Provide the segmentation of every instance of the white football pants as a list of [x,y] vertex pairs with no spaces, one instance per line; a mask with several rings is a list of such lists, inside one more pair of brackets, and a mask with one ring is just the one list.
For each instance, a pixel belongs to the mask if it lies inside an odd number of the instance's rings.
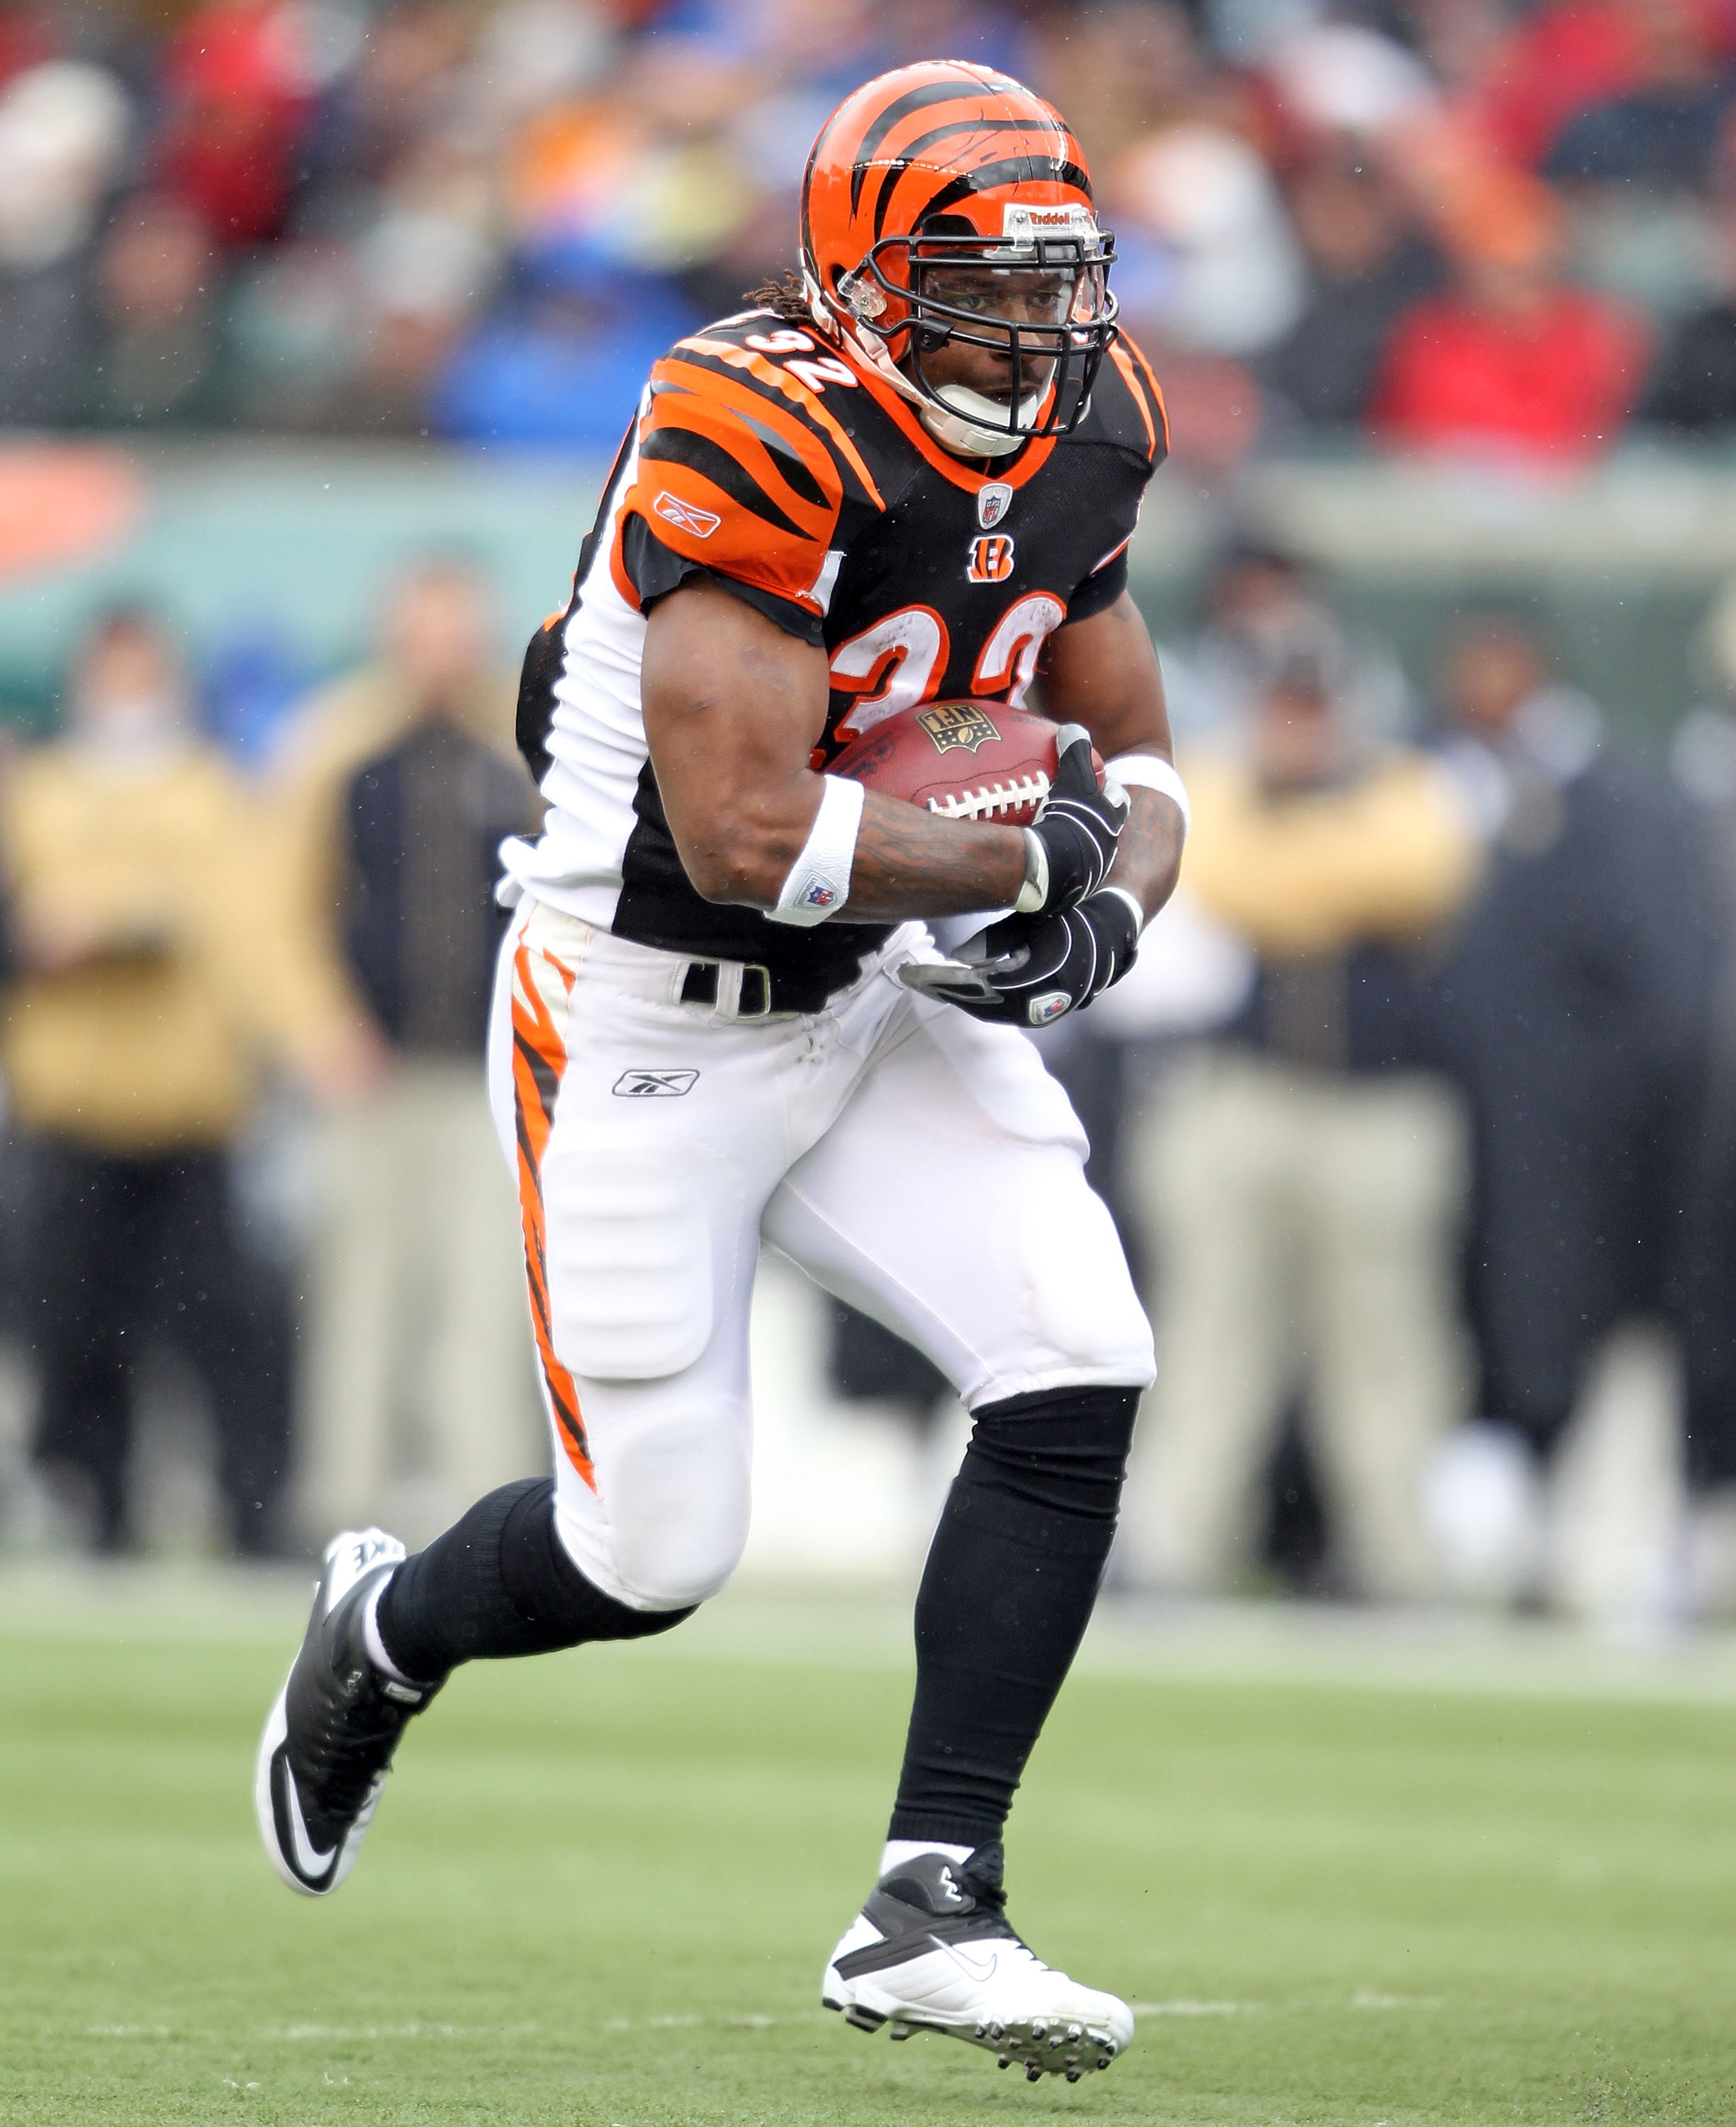
[[497,977],[490,1037],[490,1089],[502,1142],[518,1173],[532,1317],[556,1447],[557,1527],[573,1557],[592,1583],[627,1606],[651,1611],[691,1605],[721,1589],[741,1554],[750,1509],[749,1310],[762,1236],[823,1285],[922,1349],[972,1408],[1064,1385],[1148,1386],[1153,1376],[1151,1337],[1108,1212],[1083,1179],[1086,1141],[1066,1097],[1023,1037],[903,989],[891,970],[931,949],[921,925],[903,926],[855,983],[818,1014],[735,1020],[727,964],[716,1007],[679,1001],[685,958],[630,943],[527,898],[509,926]]

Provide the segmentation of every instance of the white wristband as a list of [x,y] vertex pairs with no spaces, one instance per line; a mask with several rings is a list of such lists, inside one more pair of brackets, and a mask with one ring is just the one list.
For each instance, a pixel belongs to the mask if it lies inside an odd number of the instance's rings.
[[836,915],[848,900],[856,843],[866,795],[865,785],[845,777],[824,776],[822,798],[807,840],[785,880],[775,907],[766,912],[770,921],[802,927],[811,926]]
[[1105,775],[1119,781],[1125,788],[1144,788],[1155,790],[1170,798],[1177,806],[1183,817],[1185,839],[1191,823],[1190,805],[1184,783],[1172,765],[1161,757],[1144,753],[1126,753],[1105,764]]

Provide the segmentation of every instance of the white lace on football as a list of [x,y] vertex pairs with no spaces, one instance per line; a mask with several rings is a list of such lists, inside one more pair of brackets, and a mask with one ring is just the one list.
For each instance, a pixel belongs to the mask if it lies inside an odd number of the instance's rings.
[[996,816],[1026,807],[1034,808],[1047,796],[1050,785],[1047,774],[1040,770],[1009,783],[995,783],[974,790],[950,793],[944,798],[929,798],[928,803],[930,811],[948,819],[993,819]]

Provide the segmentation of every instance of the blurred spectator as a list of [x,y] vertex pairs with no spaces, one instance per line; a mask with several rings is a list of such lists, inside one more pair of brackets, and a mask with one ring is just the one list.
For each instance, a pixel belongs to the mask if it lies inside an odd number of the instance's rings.
[[[1105,7],[862,0],[688,0],[675,9],[610,0],[386,0],[368,7],[277,0],[196,0],[166,28],[135,27],[125,57],[137,102],[101,67],[54,56],[52,13],[29,14],[0,102],[0,375],[12,419],[64,424],[86,414],[100,218],[122,183],[203,227],[211,251],[186,293],[190,248],[167,244],[140,301],[155,316],[122,336],[163,341],[165,377],[199,371],[197,388],[101,386],[95,417],[554,443],[589,451],[613,445],[648,348],[726,310],[792,262],[796,184],[813,132],[841,92],[874,71],[942,48],[1027,77],[1068,111],[1087,148],[1121,251],[1115,280],[1127,318],[1165,375],[1179,462],[1218,476],[1297,424],[1337,426],[1364,419],[1396,313],[1412,310],[1386,432],[1436,446],[1582,454],[1619,428],[1632,397],[1635,327],[1558,277],[1551,239],[1538,286],[1519,291],[1511,276],[1523,173],[1542,167],[1571,197],[1573,273],[1670,323],[1705,301],[1706,201],[1734,42],[1723,0],[1420,0],[1352,9],[1237,0],[1119,0]],[[1444,191],[1445,230],[1464,283],[1421,329],[1413,308],[1438,270],[1403,194]],[[139,243],[119,239],[101,268],[137,283]],[[1448,164],[1476,182],[1431,186],[1419,173]],[[1506,184],[1507,209],[1463,203]]]
[[1233,127],[1252,116],[1250,87],[1244,77],[1224,69],[1196,35],[1197,12],[1167,0],[1120,0],[1120,3],[1039,16],[1036,24],[1040,91],[1067,116],[1100,175],[1138,140],[1161,129],[1193,121],[1214,121]]
[[229,411],[222,321],[217,303],[214,251],[205,224],[196,212],[167,197],[142,196],[124,206],[103,239],[97,262],[96,336],[88,413],[100,424],[222,425]]
[[1467,1291],[1481,1366],[1483,1418],[1521,1436],[1529,1455],[1548,1455],[1568,1424],[1593,1347],[1624,1317],[1665,1307],[1685,1197],[1685,1163],[1697,1106],[1709,982],[1705,887],[1682,808],[1659,777],[1605,748],[1598,713],[1583,696],[1555,681],[1544,640],[1524,617],[1492,611],[1464,621],[1446,642],[1440,674],[1444,764],[1456,775],[1489,845],[1488,875],[1440,968],[1435,1007],[1442,1058],[1466,1095],[1472,1120],[1474,1183]]
[[1433,1581],[1420,1517],[1421,1474],[1432,1447],[1458,1418],[1462,1384],[1452,1302],[1454,1240],[1461,1192],[1461,1128],[1451,1093],[1425,1072],[1413,944],[1449,917],[1472,883],[1475,844],[1445,779],[1417,755],[1359,747],[1336,709],[1341,645],[1325,614],[1297,612],[1273,637],[1246,745],[1189,764],[1195,816],[1185,874],[1198,903],[1247,940],[1258,960],[1251,995],[1225,1035],[1172,1072],[1133,1150],[1131,1187],[1141,1194],[1153,1252],[1159,1371],[1129,1480],[1130,1562],[1136,1576],[1178,1589],[1221,1589],[1250,1558],[1260,1480],[1292,1394],[1302,1391],[1331,1520],[1339,1584],[1365,1596],[1421,1596]]
[[1564,126],[1543,163],[1544,174],[1552,178],[1639,186],[1662,192],[1700,189],[1709,180],[1724,126],[1736,92],[1728,49],[1714,35],[1712,10],[1701,0],[1642,0],[1627,10],[1639,46],[1634,80],[1581,112]]
[[380,658],[315,697],[286,736],[286,769],[295,799],[295,893],[327,943],[328,1009],[370,1030],[375,1067],[326,1125],[324,1202],[310,1265],[302,1419],[302,1503],[310,1529],[365,1523],[381,1515],[395,1485],[398,1519],[437,1530],[467,1498],[534,1466],[542,1447],[514,1200],[490,1113],[482,1059],[488,1001],[504,918],[492,902],[500,841],[536,825],[541,805],[511,743],[511,680],[494,665],[486,588],[461,561],[433,558],[409,571],[387,596]]
[[1457,260],[1457,287],[1419,301],[1400,318],[1383,357],[1369,421],[1384,442],[1408,448],[1467,450],[1488,455],[1572,459],[1597,455],[1611,445],[1639,391],[1644,370],[1647,334],[1638,316],[1608,299],[1564,284],[1556,269],[1563,234],[1563,211],[1546,187],[1514,175],[1490,172],[1448,203],[1446,237]]
[[1262,358],[1261,377],[1297,418],[1311,425],[1354,426],[1367,411],[1380,358],[1396,320],[1412,303],[1433,291],[1444,272],[1439,253],[1417,226],[1398,187],[1377,168],[1344,152],[1317,157],[1291,181],[1289,211],[1308,263],[1312,288],[1305,310],[1285,337]]
[[125,150],[130,126],[128,102],[118,83],[102,69],[73,62],[50,61],[16,73],[0,92],[0,417],[18,424],[69,424],[83,415],[92,333],[87,247]]
[[1517,163],[1534,166],[1546,155],[1567,121],[1633,86],[1641,70],[1643,44],[1639,17],[1648,0],[1544,0],[1544,4],[1515,20],[1508,36],[1488,54],[1486,70],[1473,88],[1478,122],[1498,150]]
[[1691,1615],[1727,1618],[1736,1613],[1736,585],[1715,602],[1701,633],[1702,664],[1712,699],[1684,721],[1672,743],[1670,765],[1703,830],[1712,898],[1709,1041],[1704,1102],[1694,1140],[1676,1295],[1683,1360],[1689,1511],[1682,1557],[1683,1603]]
[[1642,406],[1642,415],[1666,427],[1690,432],[1736,426],[1736,187],[1723,197],[1711,231],[1715,245],[1713,278],[1717,290],[1711,300],[1679,320],[1662,350]]
[[618,274],[570,288],[548,284],[528,291],[518,306],[490,319],[456,349],[433,385],[428,409],[439,433],[466,439],[544,443],[610,455],[617,447],[636,408],[650,366],[678,339],[704,321],[655,284]]
[[[1199,595],[1199,626],[1186,640],[1162,645],[1162,664],[1172,730],[1184,746],[1205,740],[1235,740],[1244,732],[1266,683],[1276,646],[1313,623],[1318,597],[1310,570],[1298,556],[1257,532],[1238,534],[1216,557]],[[1409,700],[1403,672],[1384,645],[1360,638],[1341,640],[1335,712],[1359,742],[1369,743],[1397,737],[1408,718]]]
[[277,1510],[289,1447],[285,1302],[238,1227],[225,1155],[252,1111],[263,1059],[312,1054],[259,847],[255,809],[218,754],[193,734],[185,675],[158,623],[145,614],[125,611],[98,623],[78,649],[69,686],[69,737],[23,758],[0,789],[12,965],[0,1051],[15,1119],[40,1140],[29,1262],[39,1282],[29,1311],[42,1392],[35,1452],[50,1471],[81,1486],[98,1550],[122,1550],[130,1542],[128,1455],[140,1360],[159,1340],[177,1346],[209,1394],[228,1538],[241,1553],[272,1552],[282,1542]]
[[1220,471],[1232,467],[1255,445],[1260,426],[1260,392],[1246,361],[1277,341],[1299,317],[1304,298],[1303,265],[1270,173],[1259,151],[1246,140],[1220,125],[1192,121],[1152,132],[1123,153],[1099,185],[1116,229],[1120,257],[1114,280],[1127,323],[1162,372],[1175,456]]
[[170,40],[163,71],[163,108],[148,173],[157,187],[190,208],[225,248],[242,248],[281,234],[288,215],[295,173],[295,156],[311,104],[317,64],[308,44],[319,16],[284,0],[207,0]]

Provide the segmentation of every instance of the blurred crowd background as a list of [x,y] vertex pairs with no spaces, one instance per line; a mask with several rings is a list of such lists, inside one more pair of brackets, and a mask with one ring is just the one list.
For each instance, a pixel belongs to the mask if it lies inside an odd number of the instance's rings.
[[[1142,1421],[1117,1581],[1171,1597],[1280,1588],[1346,1599],[1587,1608],[1560,1524],[1573,1440],[1595,1406],[1645,1415],[1648,1537],[1600,1599],[1609,1613],[1662,1628],[1736,1612],[1736,0],[1126,0],[1103,6],[807,0],[262,0],[24,5],[0,17],[0,1548],[113,1553],[180,1545],[291,1558],[340,1523],[381,1517],[413,1539],[544,1455],[511,1197],[481,1094],[495,846],[538,816],[510,734],[517,646],[565,588],[605,464],[657,353],[792,263],[797,182],[819,123],[865,77],[918,56],[979,59],[1027,79],[1063,108],[1090,154],[1124,317],[1166,385],[1175,443],[1133,553],[1133,585],[1157,633],[1197,819],[1181,889],[1124,985],[1043,1040],[1074,1095],[1157,1327],[1161,1375]],[[773,1504],[809,1529],[869,1514],[860,1440],[897,1438],[893,1505],[920,1545],[958,1425],[923,1361],[773,1272],[760,1345]]]
[[45,424],[433,436],[611,448],[654,355],[788,263],[797,186],[809,144],[835,102],[873,73],[940,51],[1000,66],[1048,92],[1089,144],[1103,214],[1117,232],[1123,311],[1168,377],[1181,452],[1213,464],[1327,430],[1568,457],[1600,454],[1634,421],[1696,431],[1736,414],[1730,306],[1736,290],[1736,16],[1726,0],[215,0],[14,3],[0,14],[0,387],[16,420]]

